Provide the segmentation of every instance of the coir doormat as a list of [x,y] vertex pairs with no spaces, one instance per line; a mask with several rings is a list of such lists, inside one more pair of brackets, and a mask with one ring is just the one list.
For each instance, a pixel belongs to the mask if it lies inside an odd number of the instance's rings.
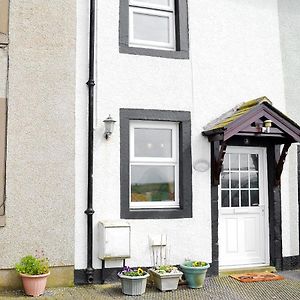
[[266,281],[283,280],[284,278],[284,277],[275,273],[265,272],[261,272],[263,273],[253,273],[237,274],[233,274],[229,276],[241,282],[259,282]]

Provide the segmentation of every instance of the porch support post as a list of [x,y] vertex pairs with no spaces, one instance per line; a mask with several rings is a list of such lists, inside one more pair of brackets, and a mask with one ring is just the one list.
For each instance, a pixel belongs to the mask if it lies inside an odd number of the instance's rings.
[[288,150],[291,145],[291,143],[285,143],[284,146],[279,158],[277,161],[276,172],[275,182],[275,186],[281,185],[280,184],[280,180],[283,169],[283,167],[288,151]]
[[218,232],[218,184],[215,184],[214,178],[214,174],[215,160],[218,156],[215,154],[219,152],[219,141],[214,141],[212,142],[211,143],[211,162],[212,166],[211,171],[211,219],[212,241],[212,263],[210,268],[209,269],[209,274],[212,275],[217,276],[219,272],[219,255]]
[[220,181],[220,174],[222,170],[223,162],[226,151],[227,144],[223,141],[221,143],[221,147],[220,145],[220,141],[214,141],[210,144],[212,144],[212,179],[212,184],[218,186]]
[[276,173],[276,169],[281,156],[280,151],[280,145],[268,146],[268,164],[269,198],[269,217],[270,239],[270,263],[278,270],[282,270],[282,235],[281,196],[281,189],[280,184],[276,186],[275,184]]

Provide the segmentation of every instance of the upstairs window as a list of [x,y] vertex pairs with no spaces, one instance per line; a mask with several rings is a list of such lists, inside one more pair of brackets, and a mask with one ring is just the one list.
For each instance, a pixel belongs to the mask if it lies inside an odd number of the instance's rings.
[[176,43],[175,40],[175,11],[174,0],[129,0],[129,47],[139,47],[146,48],[170,50],[174,51]]
[[187,0],[120,0],[120,52],[123,53],[143,55],[167,57],[172,58],[188,58],[188,33],[187,10]]

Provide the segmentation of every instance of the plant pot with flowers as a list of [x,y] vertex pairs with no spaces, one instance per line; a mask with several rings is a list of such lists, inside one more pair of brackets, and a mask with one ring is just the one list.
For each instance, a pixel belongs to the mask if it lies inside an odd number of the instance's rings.
[[129,268],[131,267],[125,266],[122,271],[118,273],[118,277],[120,278],[122,287],[122,292],[127,295],[131,295],[133,296],[137,295],[141,295],[145,293],[147,281],[147,279],[150,275],[145,271],[142,268],[134,269]]
[[207,262],[199,261],[188,261],[188,260],[181,264],[180,266],[185,276],[187,283],[190,288],[199,288],[203,287],[206,275],[207,270],[210,266]]
[[178,267],[166,265],[162,265],[148,270],[151,274],[155,285],[159,290],[164,291],[168,291],[175,290],[177,289],[179,280],[183,273],[176,268]]
[[19,263],[17,263],[15,267],[17,271],[21,277],[25,293],[30,296],[35,296],[33,297],[39,296],[44,293],[47,281],[48,276],[50,275],[49,266],[49,262],[47,258],[43,257],[36,257],[29,255],[22,258]]

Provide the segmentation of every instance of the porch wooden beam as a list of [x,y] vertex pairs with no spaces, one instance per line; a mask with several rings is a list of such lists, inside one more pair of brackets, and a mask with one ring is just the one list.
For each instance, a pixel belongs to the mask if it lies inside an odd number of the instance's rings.
[[283,148],[278,161],[277,164],[276,169],[275,182],[275,186],[276,186],[280,185],[280,180],[283,169],[283,168],[287,154],[288,154],[288,150],[291,145],[291,143],[286,143]]
[[214,141],[213,143],[212,141],[213,147],[212,146],[213,153],[212,158],[213,156],[212,173],[212,185],[219,185],[220,181],[220,174],[222,170],[223,163],[226,152],[227,145],[224,141],[220,143],[219,141]]

